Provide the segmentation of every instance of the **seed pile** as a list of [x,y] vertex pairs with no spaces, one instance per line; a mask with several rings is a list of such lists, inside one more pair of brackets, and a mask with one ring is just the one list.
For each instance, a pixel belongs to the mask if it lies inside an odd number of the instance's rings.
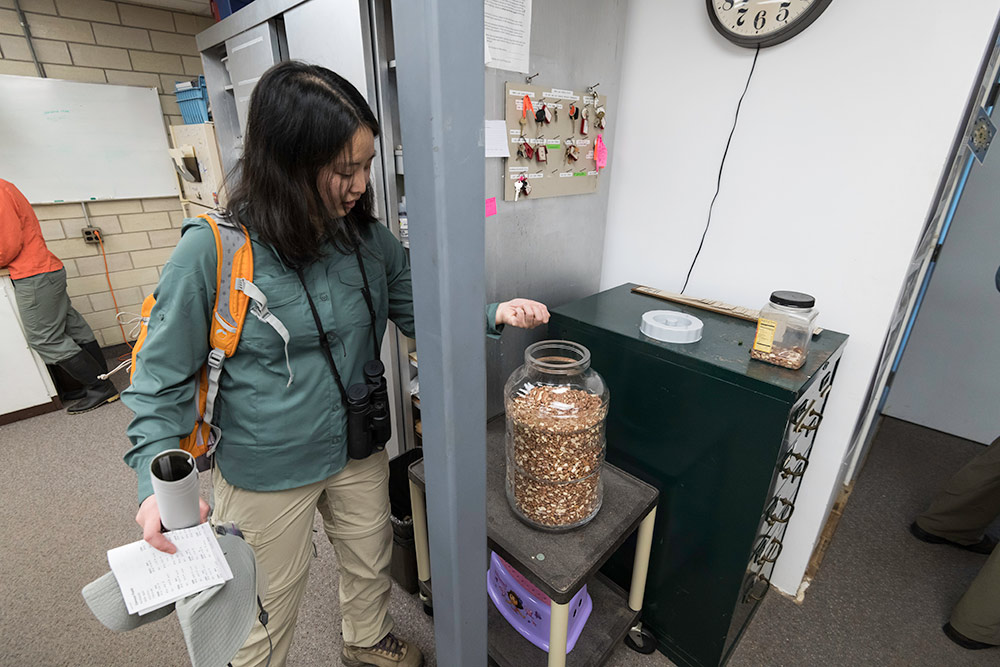
[[805,361],[806,357],[801,347],[780,348],[774,345],[771,352],[761,352],[755,349],[751,349],[751,357],[755,359],[794,370],[801,368]]
[[548,386],[535,386],[527,394],[514,397],[508,404],[507,473],[508,494],[517,510],[531,521],[553,528],[572,526],[590,517],[599,507],[601,498],[600,471],[604,458],[604,420],[607,410],[598,396],[582,390]]

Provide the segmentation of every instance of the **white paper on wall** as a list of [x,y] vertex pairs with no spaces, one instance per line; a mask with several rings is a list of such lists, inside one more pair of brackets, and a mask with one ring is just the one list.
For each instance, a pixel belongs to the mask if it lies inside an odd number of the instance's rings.
[[530,33],[532,0],[484,0],[484,16],[486,43],[487,65],[494,68],[514,71],[527,74],[529,70],[528,56],[530,45]]
[[485,156],[488,158],[506,158],[510,157],[507,135],[506,121],[502,120],[485,120]]

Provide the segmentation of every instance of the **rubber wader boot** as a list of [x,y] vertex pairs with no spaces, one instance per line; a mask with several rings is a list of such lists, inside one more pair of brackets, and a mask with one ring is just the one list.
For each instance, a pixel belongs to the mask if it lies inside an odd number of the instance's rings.
[[81,345],[79,346],[88,353],[97,363],[101,369],[101,373],[107,373],[108,369],[105,357],[99,343],[95,340]]
[[77,414],[89,411],[118,399],[119,395],[113,383],[107,380],[100,380],[97,376],[105,372],[93,357],[86,350],[82,350],[69,359],[61,362],[59,366],[86,387],[86,394],[83,399],[71,405],[67,409],[68,414]]
[[63,403],[67,403],[81,399],[86,395],[86,389],[58,365],[54,364],[46,364],[60,399]]
[[[86,396],[86,388],[78,382],[58,365],[47,365],[62,402],[78,401]],[[107,363],[99,344],[96,340],[80,345],[97,363],[101,368],[103,373],[107,373]]]

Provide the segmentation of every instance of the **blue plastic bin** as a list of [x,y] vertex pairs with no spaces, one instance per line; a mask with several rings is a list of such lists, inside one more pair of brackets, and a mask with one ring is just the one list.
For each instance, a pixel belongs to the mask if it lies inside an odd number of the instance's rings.
[[221,20],[226,18],[235,12],[250,4],[254,0],[212,0],[218,13],[218,19]]
[[177,86],[185,82],[175,82],[175,95],[183,117],[185,124],[198,124],[208,122],[209,118],[207,103],[207,93],[204,76],[199,76],[197,80],[191,81],[193,85],[189,88],[178,89]]

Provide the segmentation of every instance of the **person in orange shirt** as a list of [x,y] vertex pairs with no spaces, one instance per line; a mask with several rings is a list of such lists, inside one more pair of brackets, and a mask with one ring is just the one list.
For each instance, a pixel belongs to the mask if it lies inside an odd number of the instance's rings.
[[103,355],[92,330],[81,315],[72,307],[66,288],[66,271],[60,260],[48,250],[43,238],[39,222],[28,201],[16,187],[0,178],[0,268],[8,268],[14,285],[15,297],[28,343],[39,355],[45,363],[59,368],[84,387],[75,397],[81,399],[66,408],[70,415],[85,412],[118,399],[118,392],[110,381],[99,379],[99,375],[108,372]]

